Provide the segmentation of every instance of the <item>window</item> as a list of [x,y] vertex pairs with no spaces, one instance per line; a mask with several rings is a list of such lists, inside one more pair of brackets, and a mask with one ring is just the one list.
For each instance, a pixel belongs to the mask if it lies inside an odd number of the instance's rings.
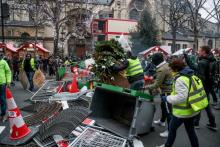
[[13,36],[13,30],[8,30],[7,32],[7,36]]
[[210,38],[210,40],[208,40],[208,46],[211,48],[213,48],[213,42]]
[[172,43],[168,43],[168,46],[172,46]]
[[98,35],[97,37],[97,41],[104,41],[105,39],[105,35]]
[[139,18],[139,13],[136,9],[132,9],[129,13],[129,18],[131,19],[138,20]]
[[175,50],[177,50],[175,51],[180,50],[180,44],[176,44],[175,47],[176,45]]
[[187,44],[183,44],[182,48],[185,49],[187,48]]
[[98,30],[101,30],[102,33],[104,31],[105,23],[104,21],[99,21],[98,24]]

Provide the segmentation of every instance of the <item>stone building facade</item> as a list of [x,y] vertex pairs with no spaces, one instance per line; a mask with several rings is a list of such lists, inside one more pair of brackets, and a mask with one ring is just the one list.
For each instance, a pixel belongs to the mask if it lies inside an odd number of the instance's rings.
[[[157,13],[158,11],[158,5],[160,5],[157,0],[96,0],[100,2],[96,8],[91,10],[89,6],[84,10],[85,14],[90,13],[91,18],[96,19],[99,18],[129,19],[135,20],[139,20],[141,14],[144,9],[148,9],[156,20],[157,25],[161,35],[161,41],[162,45],[170,45],[172,41],[172,37],[169,26],[165,21],[163,21]],[[71,14],[72,17],[65,23],[65,27],[62,28],[60,32],[60,38],[62,39],[65,34],[72,31],[72,26],[77,26],[75,31],[82,30],[77,33],[82,33],[86,34],[84,39],[77,37],[76,33],[71,35],[61,43],[59,43],[59,47],[62,48],[64,55],[72,55],[76,54],[79,56],[83,56],[92,50],[94,44],[93,40],[91,36],[91,32],[89,24],[89,21],[87,21],[86,28],[81,28],[82,24],[77,21],[80,20],[77,15],[76,7],[68,7],[66,12]],[[13,0],[8,0],[7,3],[13,7],[10,7],[10,18],[5,21],[5,34],[6,42],[13,42],[17,48],[24,41],[35,41],[35,27],[29,16],[28,12],[19,7],[14,7],[19,5],[13,5]],[[199,46],[205,45],[209,45],[213,48],[220,48],[220,37],[217,32],[217,25],[211,22],[207,22],[199,36],[198,42]],[[44,47],[51,51],[53,54],[54,42],[54,26],[49,24],[41,26],[38,30],[37,41],[43,43]],[[177,32],[176,49],[183,48],[194,47],[193,40],[193,34],[188,32],[181,32]],[[85,15],[85,19],[90,20],[88,19],[88,15]]]

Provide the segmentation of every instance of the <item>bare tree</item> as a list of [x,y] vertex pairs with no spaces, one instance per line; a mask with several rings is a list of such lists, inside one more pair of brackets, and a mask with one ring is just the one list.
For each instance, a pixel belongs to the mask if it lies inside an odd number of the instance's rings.
[[213,7],[212,11],[207,10],[207,8],[204,8],[205,11],[213,18],[217,21],[217,33],[220,33],[220,0],[212,0]]
[[213,0],[214,8],[215,13],[214,11],[214,17],[217,21],[217,32],[220,33],[220,0]]
[[[51,26],[52,28],[53,26],[54,33],[53,38],[54,36],[54,55],[63,55],[63,50],[59,47],[59,43],[63,42],[71,36],[79,37],[83,38],[86,33],[89,29],[88,28],[88,24],[91,19],[93,10],[97,7],[99,6],[99,4],[97,0],[14,0],[16,5],[17,4],[19,3],[24,9],[26,9],[29,13],[30,18],[34,24],[35,28],[35,42],[36,42],[38,34],[38,27],[42,27],[46,24]],[[66,31],[63,37],[59,36],[63,33],[64,28],[66,28],[68,23],[72,21],[76,22],[72,23],[71,29],[66,29]],[[77,18],[73,20],[72,20],[73,18]]]
[[[65,34],[66,37],[64,39],[68,38],[70,35],[77,34],[77,31],[83,32],[85,31],[85,27],[83,27],[86,20],[84,16],[89,15],[88,11],[92,12],[91,10],[98,5],[97,1],[95,0],[41,0],[42,5],[44,14],[47,16],[48,20],[54,28],[54,55],[63,54],[63,51],[59,49],[58,45],[60,41],[60,37],[61,29],[65,28],[66,27],[66,23],[70,21],[74,15],[80,16],[77,18],[79,19],[74,19],[81,23],[74,23],[71,30],[67,30]],[[70,13],[74,8],[75,12],[76,13]],[[85,34],[81,34],[80,37]]]
[[[189,30],[193,32],[194,38],[195,49],[197,50],[198,48],[198,40],[199,34],[203,28],[206,23],[212,18],[212,15],[211,15],[214,10],[215,9],[213,9],[209,11],[206,9],[204,5],[207,3],[207,0],[186,0],[186,2],[189,8],[191,17],[190,19],[191,21],[191,27],[188,27]],[[201,18],[201,14],[200,13],[201,10],[204,10],[208,12],[208,14],[205,18]]]
[[[172,52],[175,52],[176,48],[175,49],[176,41],[176,35],[178,30],[183,27],[185,23],[189,20],[189,14],[186,3],[182,0],[159,0],[162,7],[161,9],[157,9],[159,15],[162,19],[164,21],[169,25],[171,31],[172,37],[172,46],[171,48]],[[162,12],[160,11],[158,10],[162,10]]]

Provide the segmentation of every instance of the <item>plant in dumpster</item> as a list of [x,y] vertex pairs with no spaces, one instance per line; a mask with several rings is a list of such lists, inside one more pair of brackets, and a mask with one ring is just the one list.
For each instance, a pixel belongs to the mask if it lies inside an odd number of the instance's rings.
[[108,83],[110,83],[115,80],[115,76],[116,74],[112,72],[111,68],[115,63],[119,63],[124,60],[125,60],[125,53],[118,41],[114,40],[109,40],[111,41],[104,41],[97,43],[96,47],[95,48],[95,52],[93,56],[94,56],[95,64],[92,69],[92,70],[101,82]]

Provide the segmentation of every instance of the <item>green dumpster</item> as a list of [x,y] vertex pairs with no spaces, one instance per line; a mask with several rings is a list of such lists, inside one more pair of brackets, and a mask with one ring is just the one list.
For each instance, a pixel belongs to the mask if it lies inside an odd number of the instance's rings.
[[149,133],[151,129],[153,119],[155,110],[155,106],[152,100],[154,98],[147,94],[143,94],[136,91],[106,84],[99,83],[95,83],[96,88],[95,89],[90,108],[92,111],[91,118],[95,120],[98,125],[124,138],[129,138],[141,134]]

